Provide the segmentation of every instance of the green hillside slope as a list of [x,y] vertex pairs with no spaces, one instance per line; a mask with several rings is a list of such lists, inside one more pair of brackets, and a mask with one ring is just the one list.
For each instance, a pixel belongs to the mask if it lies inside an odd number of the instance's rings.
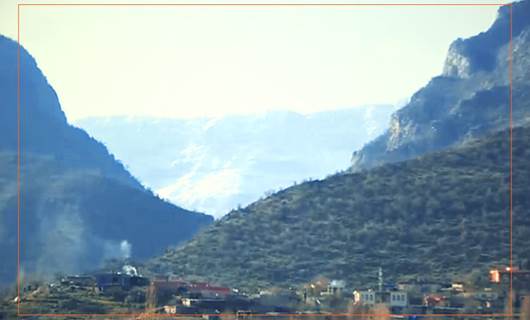
[[[169,273],[187,277],[196,276],[236,286],[279,285],[302,283],[320,275],[347,280],[350,285],[365,285],[374,282],[375,269],[381,265],[391,281],[419,276],[440,280],[454,279],[499,263],[507,263],[509,255],[509,132],[503,131],[481,140],[472,141],[459,148],[432,154],[413,160],[387,165],[368,171],[330,177],[321,181],[310,181],[284,190],[240,210],[232,212],[200,234],[187,244],[151,261],[149,265],[151,271]],[[514,180],[514,258],[519,261],[530,257],[529,179],[530,175],[530,126],[514,130],[513,156]]]

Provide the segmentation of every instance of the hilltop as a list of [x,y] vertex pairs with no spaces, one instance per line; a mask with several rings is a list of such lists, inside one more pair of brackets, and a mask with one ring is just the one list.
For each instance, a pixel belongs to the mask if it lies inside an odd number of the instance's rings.
[[[509,163],[509,136],[507,131],[500,131],[484,139],[469,141],[464,146],[414,159],[357,173],[333,176],[323,180],[312,181],[293,186],[227,215],[184,245],[173,249],[150,262],[148,266],[152,272],[174,274],[178,276],[204,278],[235,286],[251,287],[300,284],[319,276],[348,280],[349,285],[365,285],[375,283],[375,270],[381,265],[390,280],[404,280],[408,278],[427,277],[433,280],[446,281],[483,273],[489,266],[507,262],[509,251],[509,198],[508,185]],[[530,217],[527,213],[530,170],[527,160],[530,155],[530,126],[515,128],[513,145],[514,193],[514,260],[529,259]]]

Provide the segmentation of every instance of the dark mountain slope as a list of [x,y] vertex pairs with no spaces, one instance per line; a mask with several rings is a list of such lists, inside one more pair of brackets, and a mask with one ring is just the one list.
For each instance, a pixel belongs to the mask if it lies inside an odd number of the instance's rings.
[[[25,49],[21,48],[20,60],[21,90],[20,96],[21,126],[21,144],[22,152],[42,153],[53,156],[55,160],[65,167],[70,168],[90,168],[139,189],[143,189],[139,182],[111,155],[103,144],[90,137],[85,131],[69,125],[62,110],[56,93],[38,67],[35,60]],[[0,138],[0,150],[17,150],[17,55],[18,43],[0,35],[0,97],[0,127],[2,131]]]
[[[469,142],[462,147],[395,164],[390,164],[358,173],[333,176],[321,181],[313,181],[289,188],[240,210],[232,212],[183,246],[172,250],[149,263],[151,271],[172,273],[182,276],[198,276],[240,286],[302,283],[319,275],[345,279],[351,284],[365,284],[373,282],[376,268],[382,266],[390,279],[418,276],[444,280],[465,275],[475,269],[480,269],[498,263],[506,263],[509,255],[509,210],[508,175],[509,169],[508,132],[502,131],[482,140]],[[530,234],[529,193],[530,165],[527,160],[530,155],[530,127],[516,129],[514,133],[514,238],[514,258],[519,261],[529,257]]]
[[[497,19],[489,30],[466,40],[458,39],[451,46],[448,53],[443,74],[432,79],[428,84],[413,95],[409,103],[393,115],[387,132],[353,153],[351,171],[357,171],[388,163],[414,158],[420,155],[462,143],[472,138],[481,136],[509,126],[509,23],[510,11],[508,5],[500,8]],[[516,123],[530,118],[530,32],[530,0],[513,3],[513,118]]]
[[[62,111],[56,94],[48,83],[31,56],[22,48],[21,55],[21,165],[21,266],[24,274],[34,274],[49,275],[55,272],[78,272],[98,268],[106,258],[129,257],[136,259],[143,259],[161,253],[167,246],[177,244],[192,237],[200,228],[212,222],[212,217],[180,208],[161,200],[150,191],[144,189],[107,150],[105,146],[87,135],[84,131],[68,124]],[[0,255],[0,285],[15,281],[17,265],[17,94],[17,43],[0,36]]]
[[[24,175],[31,178],[23,188],[21,212],[21,251],[24,270],[31,273],[74,272],[99,266],[105,258],[121,258],[130,256],[136,259],[144,259],[163,252],[164,248],[190,238],[196,233],[198,228],[211,222],[211,217],[183,210],[159,199],[149,193],[123,184],[113,179],[107,178],[96,171],[78,170],[66,170],[58,166],[51,156],[25,155],[32,165],[22,168]],[[2,253],[9,252],[0,272],[4,276],[11,274],[16,270],[16,193],[6,189],[0,191],[0,217],[3,221],[0,230],[0,249]],[[11,153],[0,153],[0,180],[3,186],[15,185],[16,155]]]

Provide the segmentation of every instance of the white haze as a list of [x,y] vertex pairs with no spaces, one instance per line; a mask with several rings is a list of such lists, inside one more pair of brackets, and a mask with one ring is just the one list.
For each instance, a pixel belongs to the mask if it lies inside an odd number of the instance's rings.
[[208,213],[218,218],[238,206],[244,206],[258,199],[267,192],[280,189],[309,178],[321,178],[348,167],[352,152],[384,131],[394,107],[386,105],[370,106],[304,115],[292,112],[272,112],[255,115],[192,119],[120,118],[88,118],[76,123],[105,144],[141,182],[163,197],[182,207]]

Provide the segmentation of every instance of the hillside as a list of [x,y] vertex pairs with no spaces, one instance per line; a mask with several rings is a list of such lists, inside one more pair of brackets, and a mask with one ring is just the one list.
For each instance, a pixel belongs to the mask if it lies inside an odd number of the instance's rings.
[[[172,119],[135,117],[88,118],[79,120],[75,123],[106,144],[137,178],[164,198],[180,206],[208,213],[220,217],[239,205],[244,206],[258,199],[266,192],[287,187],[295,181],[301,181],[309,177],[320,178],[346,168],[352,148],[358,148],[384,131],[394,107],[387,105],[374,105],[305,115],[287,111],[277,111],[256,115],[230,115],[218,118]],[[321,150],[316,155],[314,150]]]
[[[91,137],[84,131],[69,124],[61,108],[58,96],[38,67],[36,61],[25,49],[21,47],[20,64],[20,99],[21,147],[23,152],[41,153],[52,156],[59,163],[65,167],[72,168],[90,168],[138,189],[142,189],[141,185],[109,152],[104,145]],[[17,54],[18,44],[12,40],[0,35],[0,97],[0,127],[2,131],[0,138],[0,150],[17,151]]]
[[[163,201],[147,190],[110,154],[104,145],[92,138],[84,131],[69,125],[61,109],[57,95],[37,66],[36,61],[22,48],[21,53],[21,258],[22,272],[27,275],[50,275],[56,272],[78,272],[100,267],[104,259],[129,257],[133,259],[143,259],[160,253],[169,245],[174,245],[188,239],[201,228],[213,220],[211,216],[185,210]],[[17,60],[17,43],[0,35],[0,163],[0,258],[0,285],[15,282],[17,270]]]
[[[351,171],[367,169],[383,164],[410,159],[434,151],[444,149],[507,127],[509,123],[509,67],[510,11],[508,5],[500,8],[496,21],[488,30],[468,39],[458,39],[450,46],[442,75],[433,78],[426,86],[415,93],[408,104],[393,114],[387,131],[357,151],[353,152]],[[528,94],[530,90],[530,15],[530,0],[513,3],[513,119],[515,123],[530,118],[530,100]]]
[[[190,277],[196,276],[231,285],[247,287],[295,284],[306,282],[320,275],[347,280],[349,285],[366,285],[375,281],[376,268],[382,266],[389,281],[420,276],[441,280],[464,277],[473,271],[478,272],[494,264],[506,263],[509,251],[508,132],[502,131],[481,140],[468,142],[462,147],[395,164],[390,164],[358,173],[333,176],[324,180],[308,182],[288,188],[240,210],[233,211],[183,246],[172,250],[149,263],[150,270]],[[528,213],[530,185],[530,165],[527,160],[530,155],[530,126],[514,130],[513,154],[514,182],[514,260],[530,259],[530,217]]]

